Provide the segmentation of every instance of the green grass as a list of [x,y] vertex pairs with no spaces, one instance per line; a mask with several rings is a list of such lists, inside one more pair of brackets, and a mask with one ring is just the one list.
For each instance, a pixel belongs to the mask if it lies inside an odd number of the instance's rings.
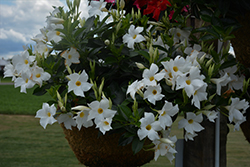
[[12,82],[10,77],[2,78],[4,77],[0,76],[0,83],[3,83]]
[[42,108],[42,103],[46,102],[52,99],[49,94],[47,94],[43,96],[36,96],[32,95],[34,88],[30,89],[27,89],[27,94],[23,93],[20,93],[20,87],[16,88],[14,88],[14,85],[0,85],[0,113],[5,114],[17,114],[34,115],[37,113],[35,112],[41,108]]

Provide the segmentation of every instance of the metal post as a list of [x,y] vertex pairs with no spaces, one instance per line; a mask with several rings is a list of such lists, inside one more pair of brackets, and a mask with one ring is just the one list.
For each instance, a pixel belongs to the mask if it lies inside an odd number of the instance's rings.
[[215,132],[215,167],[219,167],[220,165],[220,111],[216,111],[218,112],[218,118],[216,119]]

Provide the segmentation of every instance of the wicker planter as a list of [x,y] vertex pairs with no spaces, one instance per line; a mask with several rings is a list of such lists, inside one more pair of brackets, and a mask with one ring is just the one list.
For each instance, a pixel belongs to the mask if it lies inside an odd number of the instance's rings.
[[82,127],[80,131],[75,127],[72,127],[72,130],[68,130],[61,124],[66,138],[71,148],[79,161],[83,164],[87,166],[94,167],[129,167],[133,167],[140,166],[151,161],[154,157],[154,152],[150,151],[144,151],[142,150],[138,153],[134,155],[132,151],[131,144],[124,146],[119,146],[118,143],[121,134],[115,134],[100,136],[98,139],[98,130],[94,127],[86,128]]

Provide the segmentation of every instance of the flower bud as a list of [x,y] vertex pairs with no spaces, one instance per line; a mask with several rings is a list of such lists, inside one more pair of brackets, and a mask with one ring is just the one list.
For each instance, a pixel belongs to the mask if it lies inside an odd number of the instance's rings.
[[89,109],[89,107],[85,106],[83,106],[79,105],[81,106],[72,107],[71,110],[77,110],[81,111]]
[[165,81],[168,86],[172,86],[172,82],[168,79],[165,79]]
[[146,67],[141,63],[135,62],[136,66],[140,69],[145,69]]
[[110,42],[107,38],[104,42],[106,46],[107,44],[107,46],[110,45]]
[[214,64],[212,65],[210,65],[208,71],[208,75],[210,78],[213,74],[214,68]]
[[123,10],[125,6],[125,1],[124,0],[120,0],[120,8]]
[[199,59],[199,63],[202,64],[203,63],[206,56],[206,54],[205,54]]
[[160,142],[173,145],[173,143],[170,139],[166,138],[160,138],[159,140]]
[[212,58],[208,61],[207,62],[205,66],[206,66],[207,69],[209,66],[210,66],[213,61],[213,58]]

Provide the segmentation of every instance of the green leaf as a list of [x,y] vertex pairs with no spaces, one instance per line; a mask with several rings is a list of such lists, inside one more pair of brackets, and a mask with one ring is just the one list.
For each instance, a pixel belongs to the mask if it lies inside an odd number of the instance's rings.
[[134,154],[138,153],[143,147],[145,140],[139,140],[139,138],[138,137],[134,137],[134,139],[132,143],[132,150]]
[[223,27],[222,21],[217,17],[213,15],[212,17],[211,24],[215,26]]
[[137,51],[137,52],[147,59],[149,62],[150,60],[150,56],[148,52],[141,50]]
[[213,29],[219,34],[223,35],[224,33],[224,29],[221,27],[220,26],[212,25]]
[[123,105],[119,105],[118,107],[122,112],[123,113],[125,114],[127,118],[131,118],[129,117],[133,114],[132,113],[131,109],[127,106]]
[[209,41],[219,39],[214,36],[209,34],[208,34],[203,36],[198,40],[201,41]]
[[237,64],[237,63],[235,59],[228,61],[226,61],[220,66],[220,70],[233,66]]
[[207,15],[202,15],[200,16],[203,21],[207,22],[211,22],[212,18],[211,16]]
[[129,135],[126,133],[122,135],[119,139],[119,144],[120,146],[124,146],[130,144],[133,140],[133,136],[127,137]]
[[117,59],[114,57],[109,56],[109,57],[106,58],[105,61],[106,64],[112,64],[117,63]]

